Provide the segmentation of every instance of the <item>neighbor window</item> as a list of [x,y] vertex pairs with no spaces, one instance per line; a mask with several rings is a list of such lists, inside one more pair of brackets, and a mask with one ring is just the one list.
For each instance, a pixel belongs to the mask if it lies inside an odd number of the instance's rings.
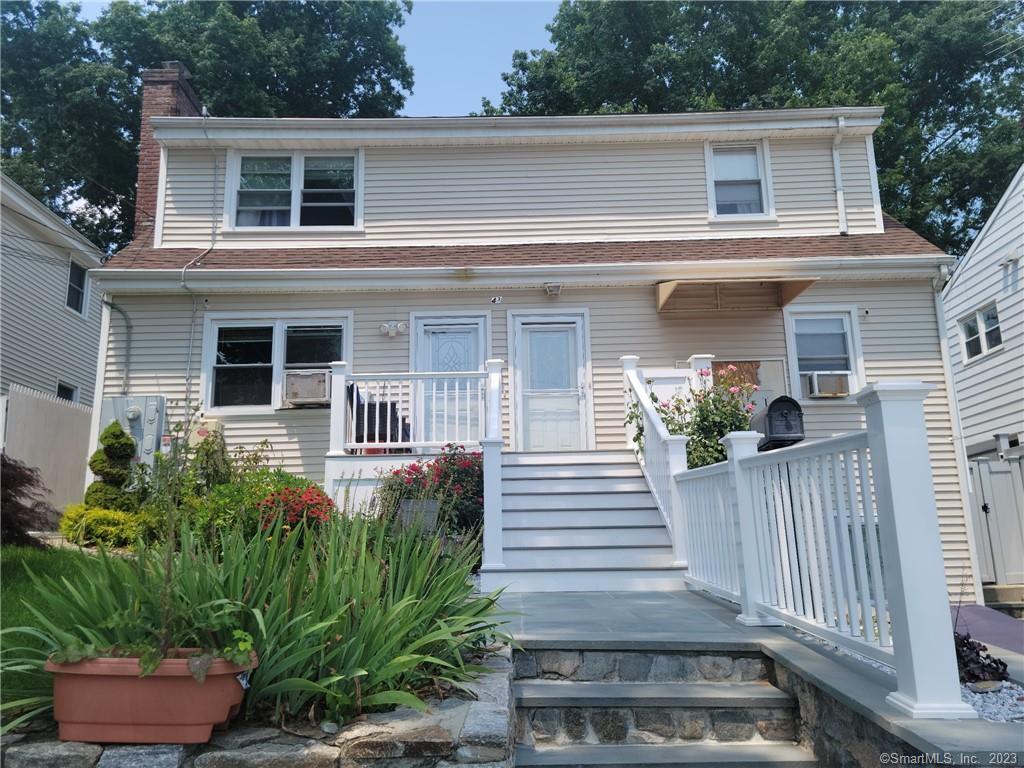
[[764,185],[758,148],[755,144],[747,146],[715,146],[711,147],[714,202],[714,213],[718,216],[765,214]]
[[970,360],[1001,346],[1002,341],[998,313],[995,305],[991,305],[977,311],[965,319],[961,320],[960,325],[966,359]]
[[87,269],[71,260],[69,271],[66,298],[66,306],[71,309],[81,314],[85,314],[85,301],[87,274]]
[[58,381],[55,394],[57,398],[73,402],[77,402],[78,398],[78,388],[72,385],[59,381]]
[[210,320],[207,330],[209,341],[204,353],[205,401],[212,407],[279,407],[285,370],[329,370],[331,363],[344,359],[345,322],[335,316],[307,318],[302,312],[285,313],[285,317],[250,319],[244,314],[225,314]]
[[356,155],[327,155],[295,153],[287,155],[242,155],[238,161],[238,176],[234,222],[236,227],[353,227],[356,222]]
[[325,326],[287,326],[285,330],[285,369],[328,369],[332,362],[340,360],[342,356],[342,329],[341,325]]
[[272,404],[273,370],[273,326],[254,326],[250,327],[222,327],[218,329],[215,362],[213,366],[212,406],[267,405]]
[[853,386],[854,362],[853,341],[851,329],[851,316],[848,312],[836,313],[792,313],[791,318],[791,353],[795,358],[795,376],[799,383],[799,395],[806,398],[813,394],[813,374],[818,374],[818,395],[827,390],[835,394],[847,394]]

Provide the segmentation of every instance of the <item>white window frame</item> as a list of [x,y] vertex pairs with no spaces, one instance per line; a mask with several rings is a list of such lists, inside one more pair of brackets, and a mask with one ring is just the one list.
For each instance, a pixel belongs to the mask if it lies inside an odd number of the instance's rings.
[[[705,169],[709,221],[713,223],[758,222],[769,222],[777,220],[773,190],[769,144],[767,139],[750,141],[722,142],[704,141]],[[714,165],[714,149],[739,149],[741,148],[753,148],[756,152],[761,184],[763,213],[755,214],[718,214],[715,188]]]
[[[69,256],[65,284],[65,288],[63,305],[65,309],[76,317],[83,318],[87,318],[89,309],[90,287],[89,267],[79,263],[74,259]],[[73,265],[77,265],[85,271],[82,300],[82,308],[80,312],[67,304],[67,295],[71,282],[71,271]]]
[[[354,316],[352,311],[293,310],[276,312],[207,312],[204,318],[202,358],[200,380],[201,405],[203,414],[211,417],[237,415],[269,415],[283,409],[283,385],[286,333],[287,327],[330,325],[342,325],[343,360],[349,363],[351,371],[353,343]],[[212,406],[213,384],[213,371],[216,355],[218,332],[221,327],[269,327],[273,327],[272,342],[272,362],[273,372],[270,405]]]
[[[81,388],[62,379],[58,379],[54,390],[54,394],[58,399],[65,400],[66,402],[79,403]],[[70,399],[60,398],[59,393],[60,387],[64,387],[72,391],[72,396]]]
[[[285,233],[342,233],[363,231],[363,179],[364,153],[359,147],[348,149],[288,151],[284,150],[249,150],[229,149],[227,157],[226,182],[223,209],[224,231],[228,233],[262,234]],[[290,224],[285,226],[236,226],[236,219],[242,157],[291,157],[291,176],[290,181],[291,199]],[[304,176],[304,158],[309,157],[337,157],[350,156],[354,158],[354,225],[308,226],[299,225],[301,210],[302,180]]]
[[[959,334],[962,359],[964,365],[970,365],[1002,349],[1004,345],[1002,338],[1002,318],[999,314],[998,302],[989,302],[981,307],[961,317],[957,323]],[[1001,342],[997,345],[989,347],[986,337],[986,331],[983,319],[984,312],[990,309],[994,309],[999,317],[999,322],[997,326],[1000,330]],[[982,350],[979,354],[968,358],[967,349],[967,337],[964,330],[964,324],[971,319],[975,320],[978,325],[980,342]]]
[[[849,403],[859,390],[866,386],[866,379],[859,325],[859,307],[855,305],[808,305],[802,306],[788,306],[783,309],[784,324],[786,340],[790,395],[804,406],[820,406],[832,403]],[[828,400],[809,398],[803,392],[800,375],[796,339],[796,326],[795,322],[796,318],[805,319],[842,319],[846,330],[850,360],[850,395],[846,397],[828,399]]]

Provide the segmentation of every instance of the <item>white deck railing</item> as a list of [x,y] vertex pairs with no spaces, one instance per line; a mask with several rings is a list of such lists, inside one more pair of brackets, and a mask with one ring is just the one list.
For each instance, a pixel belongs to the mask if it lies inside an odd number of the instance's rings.
[[977,714],[961,701],[922,401],[931,387],[915,381],[872,384],[855,397],[865,410],[867,430],[758,454],[757,445],[762,435],[755,432],[733,432],[722,439],[728,454],[727,462],[675,474],[690,544],[690,583],[740,603],[738,621],[747,625],[786,624],[828,639],[849,650],[894,666],[898,685],[887,701],[913,717],[972,718]]
[[700,369],[710,367],[711,355],[696,355],[689,359],[689,369],[639,370],[637,356],[623,356],[620,360],[623,366],[624,390],[627,412],[636,408],[640,415],[640,425],[626,423],[627,446],[635,452],[653,497],[671,536],[675,565],[687,566],[685,526],[677,488],[673,479],[675,474],[686,469],[687,464],[686,449],[687,437],[680,435],[670,435],[651,402],[651,391],[665,397],[675,394],[681,394],[698,385]]
[[502,512],[502,380],[503,360],[486,360],[484,371],[454,372],[350,373],[346,361],[331,364],[331,400],[328,460],[338,460],[357,451],[404,453],[441,448],[448,444],[476,444],[481,447],[484,473],[484,517],[482,570],[503,569]]

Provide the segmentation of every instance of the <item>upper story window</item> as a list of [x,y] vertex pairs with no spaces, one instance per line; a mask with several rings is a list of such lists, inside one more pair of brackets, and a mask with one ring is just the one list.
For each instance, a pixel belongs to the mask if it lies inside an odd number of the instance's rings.
[[358,153],[297,153],[241,153],[233,156],[228,166],[235,170],[228,175],[235,185],[228,199],[233,201],[226,212],[232,228],[277,228],[281,229],[314,228],[355,228],[359,222],[358,197]]
[[960,321],[960,326],[963,344],[965,359],[970,360],[980,356],[1001,346],[1002,342],[999,318],[997,308],[994,304],[978,310]]
[[844,397],[857,390],[859,377],[859,358],[855,330],[856,308],[833,311],[823,311],[814,307],[795,307],[786,309],[787,344],[790,350],[791,377],[800,398],[818,398]]
[[711,217],[724,219],[752,217],[757,218],[769,217],[773,215],[766,142],[759,142],[751,144],[706,144],[706,160],[708,180],[709,213]]
[[80,314],[85,314],[86,304],[87,274],[86,268],[72,261],[70,263],[66,296],[66,306],[70,309]]

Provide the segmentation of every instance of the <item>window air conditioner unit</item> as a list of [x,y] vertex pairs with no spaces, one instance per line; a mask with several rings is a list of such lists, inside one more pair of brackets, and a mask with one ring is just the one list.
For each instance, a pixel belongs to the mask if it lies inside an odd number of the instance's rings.
[[818,399],[847,397],[850,393],[850,371],[837,371],[835,372],[816,372],[808,374],[808,397]]
[[284,391],[283,400],[287,406],[324,405],[330,403],[329,390],[330,376],[328,370],[292,370],[284,372]]

